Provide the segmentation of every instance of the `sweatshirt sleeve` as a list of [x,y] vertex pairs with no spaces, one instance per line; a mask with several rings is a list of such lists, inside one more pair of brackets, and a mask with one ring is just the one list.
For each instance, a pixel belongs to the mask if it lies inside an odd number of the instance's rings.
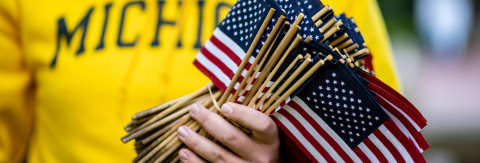
[[401,83],[400,85],[396,67],[396,63],[394,61],[393,53],[390,40],[381,11],[376,0],[369,0],[367,4],[368,9],[365,13],[365,22],[360,28],[361,31],[365,31],[364,34],[365,40],[371,50],[371,54],[373,58],[372,62],[375,69],[376,76],[383,81],[396,90],[401,92]]
[[7,1],[0,1],[0,162],[21,162],[24,160],[27,143],[31,133],[32,125],[33,104],[32,95],[32,88],[31,75],[26,67],[21,45],[20,34],[19,15],[17,1],[5,0]]
[[393,56],[390,40],[385,24],[381,11],[378,4],[377,0],[344,0],[340,1],[336,0],[321,0],[326,5],[330,5],[336,13],[334,14],[338,14],[345,12],[348,17],[353,17],[361,32],[370,51],[373,58],[372,62],[376,76],[391,87],[398,91],[401,91],[401,86],[399,80],[397,71]]

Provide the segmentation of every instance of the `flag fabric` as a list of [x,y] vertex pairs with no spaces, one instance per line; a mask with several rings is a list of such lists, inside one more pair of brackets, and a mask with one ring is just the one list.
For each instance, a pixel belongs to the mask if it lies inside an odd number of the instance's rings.
[[[272,8],[276,10],[274,16],[273,16],[271,21],[267,27],[260,40],[260,42],[256,47],[254,53],[251,55],[255,57],[258,55],[262,48],[264,48],[273,47],[269,54],[268,55],[266,50],[264,56],[267,56],[267,59],[274,51],[274,50],[278,45],[282,39],[285,35],[289,28],[290,27],[283,24],[280,28],[276,33],[272,33],[273,29],[280,17],[286,17],[285,13],[281,10],[277,10],[276,5],[274,6],[266,1],[268,5]],[[237,103],[241,103],[251,88],[250,86],[249,88],[245,89],[240,96],[236,98]],[[266,41],[271,35],[275,38],[270,42],[270,45],[265,45]],[[253,76],[246,81],[251,80],[255,81],[257,77],[258,76]],[[258,68],[262,69],[266,65],[262,65],[264,66]],[[269,83],[268,87],[269,86],[274,83]],[[243,80],[244,79],[240,79],[239,82]]]
[[304,8],[308,9],[309,13],[314,14],[318,13],[323,7],[325,7],[323,3],[321,1],[317,0],[299,0],[296,2],[300,5],[299,6],[303,3],[303,6],[307,6]]
[[[324,58],[324,56],[320,56],[316,54],[310,53],[312,55],[311,58],[311,63],[310,63],[305,67],[303,71],[301,71],[299,75],[293,80],[294,82],[290,83],[287,87],[287,89],[291,87],[296,83],[295,81],[297,81],[318,62],[322,59]],[[303,83],[291,94],[283,101],[281,103],[274,111],[275,112],[282,108],[284,106],[289,102],[290,102],[292,98],[302,90],[308,83],[312,81],[313,77],[311,77],[308,79]],[[306,52],[304,46],[302,45],[308,44],[304,42],[300,42],[298,49],[297,47],[298,51],[291,54],[303,54],[304,56],[309,52]],[[302,59],[297,63],[293,69],[289,71],[287,77],[291,75],[304,61],[305,63],[305,59]],[[284,83],[287,78],[284,78],[280,83],[281,86]],[[278,101],[278,97],[276,100],[275,98],[273,103],[274,103]],[[275,90],[274,92],[278,91],[279,90]],[[284,90],[284,92],[286,91],[288,90]]]
[[[271,49],[270,52],[265,52],[264,56],[266,59],[267,60],[272,56],[275,50],[280,43],[282,39],[283,39],[290,27],[288,25],[284,24],[278,32],[274,39],[270,45]],[[237,98],[237,103],[239,103],[243,102],[243,101],[249,92],[251,88],[251,86],[250,86],[243,91],[240,97]],[[259,69],[259,73],[261,73],[263,69],[266,65],[266,63],[261,66],[256,67]],[[266,89],[268,89],[273,83],[274,82],[269,82],[267,85]],[[250,80],[253,80],[253,82],[255,81],[258,75],[257,73],[257,76],[253,76]]]
[[357,68],[356,67],[356,72],[360,75],[362,79],[366,81],[366,87],[373,93],[374,97],[379,103],[387,114],[391,117],[395,124],[401,129],[403,134],[409,138],[414,144],[420,152],[422,152],[430,147],[420,132],[420,130],[424,128],[427,125],[426,120],[418,110],[410,102],[397,92],[379,80],[375,77]]
[[[270,9],[269,5],[262,0],[255,0],[251,1],[247,0],[239,0],[234,4],[229,12],[222,22],[217,26],[213,33],[213,35],[204,45],[195,58],[194,65],[208,77],[210,78],[215,85],[223,91],[225,91],[247,52],[253,40],[266,17]],[[257,53],[253,53],[248,63],[239,80],[240,82],[243,80],[243,76],[251,65]],[[234,88],[238,88],[239,84],[238,81]]]
[[[357,52],[357,51],[362,49],[367,48],[362,34],[361,32],[357,32],[356,29],[358,29],[358,28],[357,24],[353,21],[353,18],[349,18],[343,13],[339,15],[338,14],[337,19],[342,20],[342,22],[348,26],[348,28],[346,32],[353,42],[352,44],[357,44],[359,48],[354,49],[353,52],[348,52],[351,54]],[[364,62],[365,67],[369,69],[368,70],[373,72],[374,68],[373,67],[372,60],[373,58],[371,53],[369,53],[369,54],[358,57],[355,59],[362,59]]]
[[[304,13],[304,17],[299,25],[300,27],[298,33],[298,35],[302,36],[305,40],[310,35],[315,42],[319,42],[324,37],[322,33],[320,33],[319,28],[315,26],[315,22],[312,20],[311,15],[308,10],[305,10],[299,6],[299,4],[294,0],[275,0],[279,7],[285,10],[286,14],[287,14],[287,18],[290,22],[294,22],[297,17],[300,13]],[[303,8],[303,4],[301,4],[302,6]]]
[[277,124],[295,143],[302,151],[308,157],[314,162],[425,162],[420,153],[396,125],[389,116],[385,113],[362,83],[352,76],[349,69],[346,65],[339,63],[327,62],[327,64],[318,71],[312,81],[295,97],[285,106],[273,115],[273,117]]
[[277,9],[276,6],[271,6],[273,5],[267,2],[269,1],[265,1],[265,3],[267,3],[269,7],[275,9],[275,15],[272,17],[271,22],[270,22],[261,38],[260,42],[256,47],[254,54],[251,55],[256,56],[260,51],[268,37],[270,36],[271,32],[273,29],[279,18],[282,16],[286,17],[286,14],[282,11]]
[[[289,65],[295,58],[298,54],[305,56],[310,53],[312,59],[311,63],[306,66],[305,69],[292,81],[297,81],[320,60],[325,58],[325,56],[319,54],[321,50],[312,44],[302,41],[300,41],[298,45],[290,52],[283,63],[281,65],[279,69],[272,78],[271,82],[277,82],[277,81],[281,75]],[[303,89],[308,83],[312,81],[313,77],[310,77],[305,81],[291,94],[290,94],[288,98],[283,101],[280,106],[276,108],[274,112],[278,110],[285,105]],[[296,64],[279,83],[282,85],[288,78],[306,59],[300,59]],[[277,86],[272,93],[267,95],[267,98],[273,94],[278,90],[279,86]],[[296,83],[294,82],[289,84],[288,88],[292,87]],[[278,100],[276,99],[273,101],[275,102]]]
[[[325,58],[325,56],[323,55],[319,55],[321,54],[320,49],[313,44],[302,41],[297,45],[297,46],[291,53],[291,55],[296,55],[301,54],[305,56],[305,55],[310,54],[312,59],[312,61],[298,76],[294,81],[296,81],[300,79],[314,64],[320,60]],[[312,82],[313,77],[311,77],[307,80],[290,95],[290,98],[287,98],[281,106],[283,106],[287,103],[301,91],[311,80]],[[289,87],[293,86],[294,83],[291,83]],[[294,72],[292,70],[290,74]]]

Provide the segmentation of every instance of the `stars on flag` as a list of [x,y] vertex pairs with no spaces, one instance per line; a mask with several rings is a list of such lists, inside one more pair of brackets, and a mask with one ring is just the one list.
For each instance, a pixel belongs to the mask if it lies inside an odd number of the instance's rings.
[[258,3],[249,1],[250,2],[237,3],[234,5],[229,13],[225,18],[225,20],[220,24],[228,31],[233,31],[233,35],[240,38],[238,39],[248,47],[250,40],[252,36],[252,31],[256,30],[257,26],[253,24],[261,20],[262,13],[266,11],[266,8],[262,8],[262,3]]
[[314,108],[323,108],[319,111],[323,112],[324,117],[328,119],[326,121],[340,129],[338,134],[342,135],[349,140],[355,140],[360,137],[368,136],[370,134],[368,128],[370,128],[374,125],[373,121],[377,121],[381,119],[377,116],[372,114],[372,110],[368,107],[363,110],[364,101],[361,97],[355,96],[354,90],[347,86],[346,81],[336,73],[334,72],[324,77],[323,81],[319,81],[321,84],[305,98],[307,103],[311,102],[314,106]]

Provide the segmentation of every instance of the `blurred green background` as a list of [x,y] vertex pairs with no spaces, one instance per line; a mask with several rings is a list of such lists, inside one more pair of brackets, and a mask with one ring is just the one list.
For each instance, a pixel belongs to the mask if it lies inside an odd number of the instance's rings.
[[442,163],[471,162],[480,162],[480,49],[480,34],[475,30],[480,28],[480,20],[479,1],[465,0],[379,0],[378,2],[384,17],[390,36],[398,72],[401,78],[403,94],[424,114],[428,121],[428,126],[422,131],[431,147],[423,153],[428,162]]

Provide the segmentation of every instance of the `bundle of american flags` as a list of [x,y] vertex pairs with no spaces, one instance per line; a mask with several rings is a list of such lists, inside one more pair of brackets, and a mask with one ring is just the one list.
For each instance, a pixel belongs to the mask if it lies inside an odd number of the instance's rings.
[[[124,143],[136,139],[135,145],[138,155],[133,162],[178,162],[178,150],[183,147],[176,135],[176,129],[183,124],[205,136],[210,137],[188,114],[188,106],[193,103],[200,103],[214,112],[219,113],[219,106],[226,102],[238,102],[270,115],[281,130],[280,136],[292,158],[304,162],[425,162],[421,153],[429,147],[419,130],[426,126],[426,121],[418,110],[404,97],[374,76],[368,48],[354,20],[343,14],[335,15],[331,7],[324,5],[318,0],[239,0],[213,32],[213,36],[206,42],[194,61],[194,65],[212,80],[212,83],[191,94],[138,113],[132,117],[132,121],[124,127],[128,134],[121,138]],[[231,121],[246,132],[250,131]]]

